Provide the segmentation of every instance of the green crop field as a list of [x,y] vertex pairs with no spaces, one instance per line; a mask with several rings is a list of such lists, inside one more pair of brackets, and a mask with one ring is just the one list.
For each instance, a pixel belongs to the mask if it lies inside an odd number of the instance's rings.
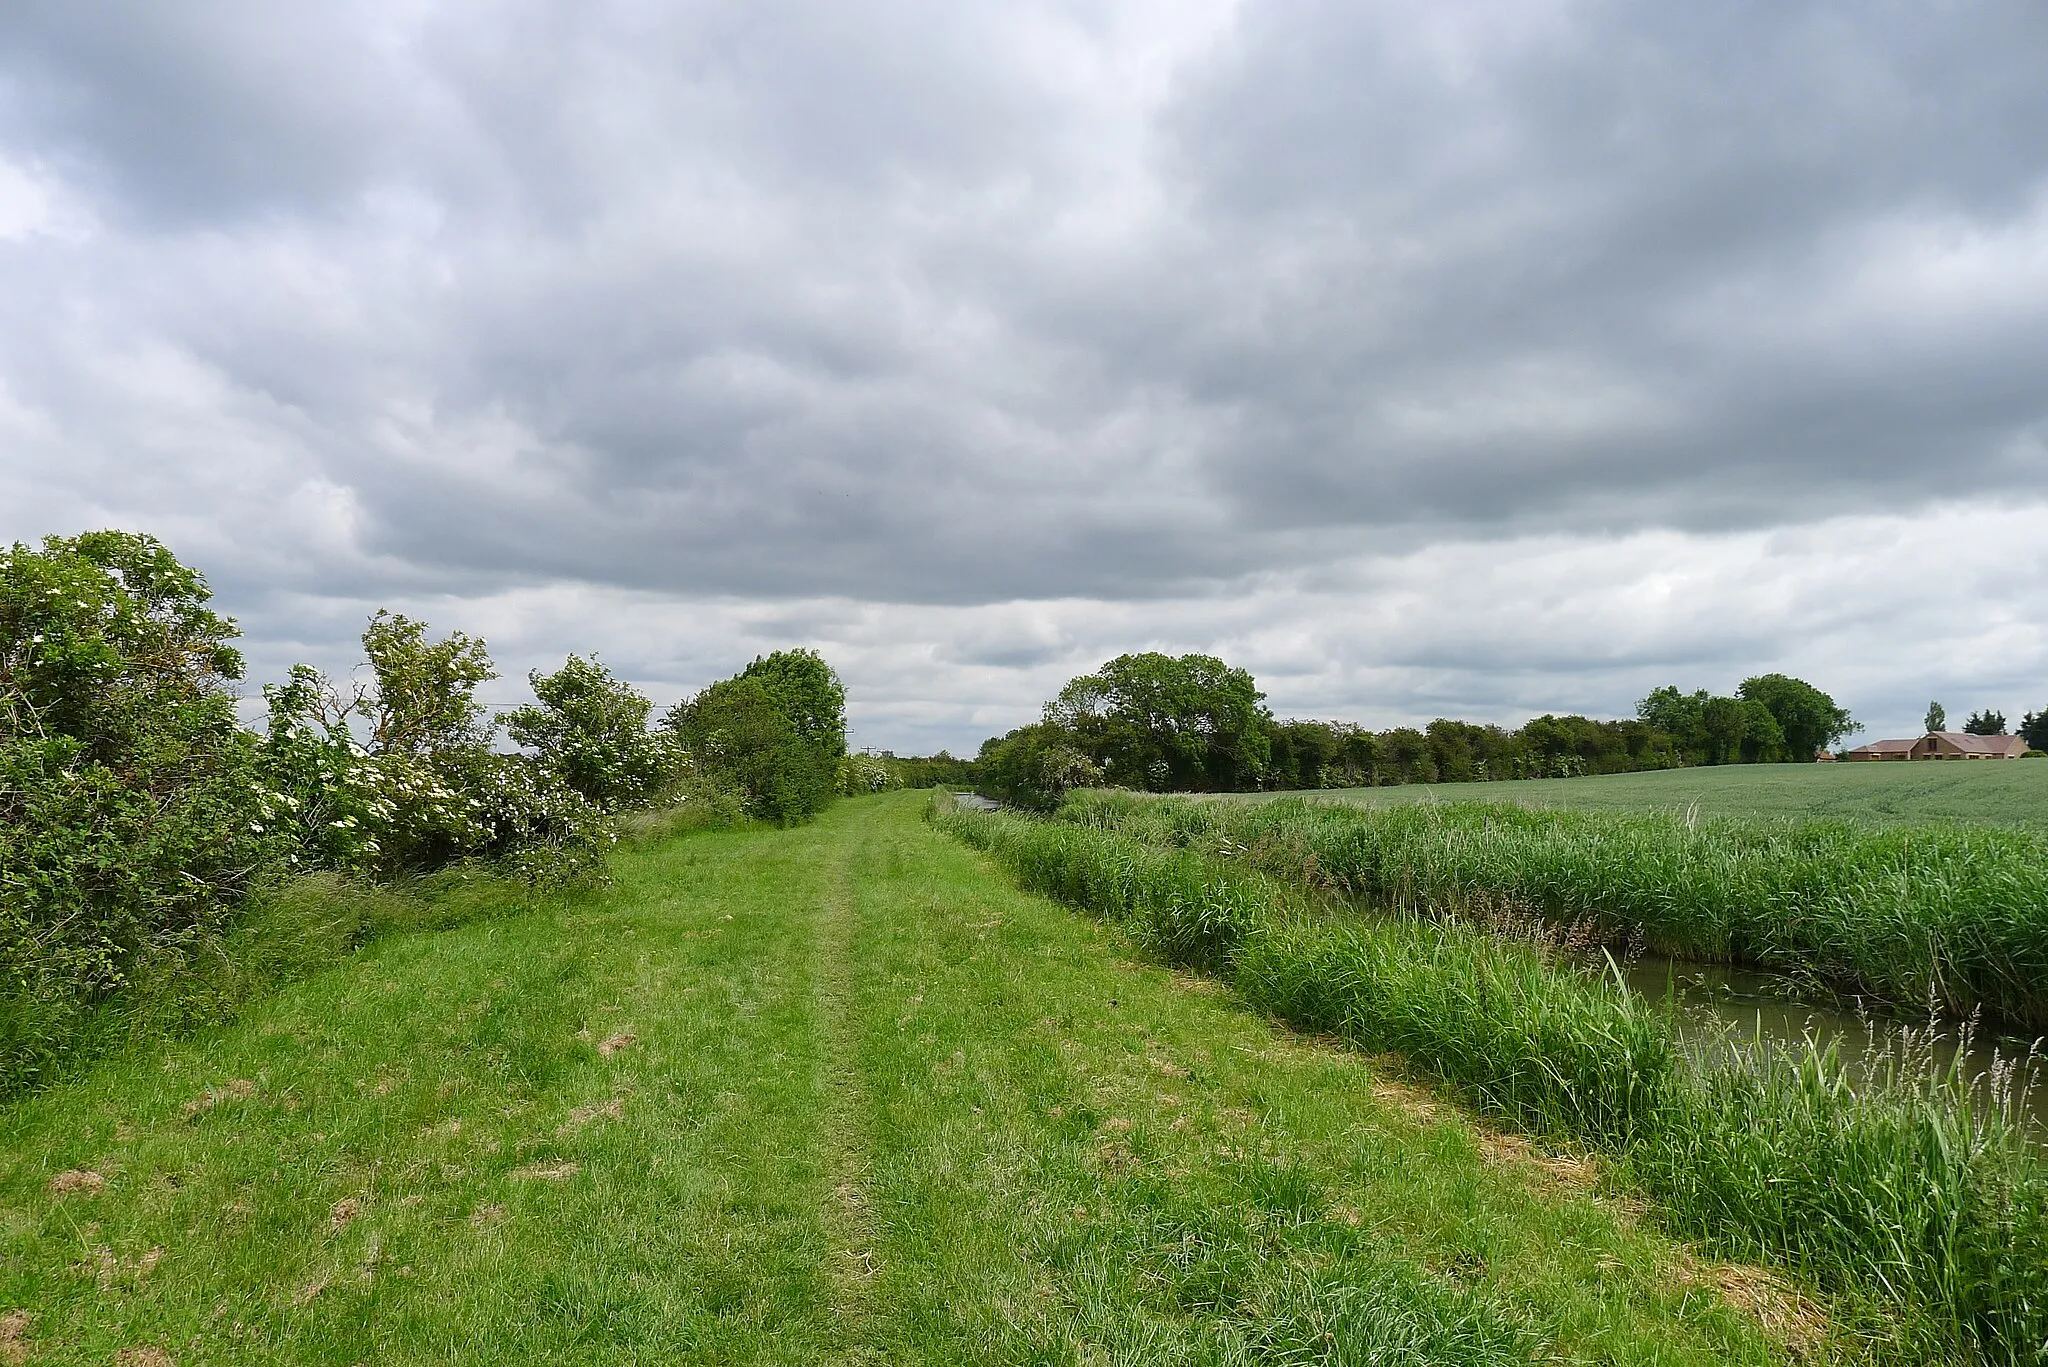
[[1123,933],[1015,888],[991,861],[923,823],[919,794],[841,802],[810,827],[695,833],[616,853],[613,888],[548,898],[455,928],[394,934],[203,1033],[134,1049],[0,1110],[0,1363],[1251,1363],[1600,1361],[1667,1364],[1784,1361],[1791,1341],[1827,1352],[1827,1306],[1675,1242],[1632,1201],[1602,1196],[1586,1162],[1547,1158],[1377,1060],[1286,1033],[1211,985],[1141,961]]
[[[2048,826],[2048,759],[1987,762],[1851,763],[1795,765],[1737,765],[1570,778],[1332,790],[1290,795],[1376,806],[1419,801],[1513,802],[1529,806],[1618,811],[1654,810],[1681,811],[1694,806],[1703,815],[1738,817],[1826,817],[1891,823],[1944,821],[2015,826]],[[1239,795],[1235,800],[1265,801],[1282,794]]]

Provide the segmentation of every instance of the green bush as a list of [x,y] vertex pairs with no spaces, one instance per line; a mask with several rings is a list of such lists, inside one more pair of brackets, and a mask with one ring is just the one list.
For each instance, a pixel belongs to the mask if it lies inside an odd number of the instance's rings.
[[206,582],[151,537],[98,531],[0,552],[0,1082],[33,1073],[63,1042],[92,1003],[125,984],[138,958],[159,947],[196,942],[216,932],[251,885],[285,858],[287,844],[269,822],[274,800],[262,783],[254,740],[236,723],[233,684],[242,671],[234,624],[210,611]]
[[845,688],[833,668],[813,649],[779,650],[751,661],[738,677],[757,682],[787,720],[800,741],[834,763],[846,752]]
[[499,719],[514,742],[532,752],[537,763],[598,807],[610,812],[657,802],[682,777],[685,759],[664,734],[649,732],[650,701],[597,662],[571,655],[561,669],[549,675],[535,669],[528,676],[538,702],[501,714]]
[[841,791],[845,745],[844,689],[835,672],[814,650],[779,651],[754,660],[737,676],[711,685],[666,713],[662,725],[702,785],[737,794],[748,817],[787,824],[810,820]]
[[713,684],[670,711],[664,722],[702,775],[740,794],[749,817],[786,824],[810,820],[833,798],[837,779],[837,759],[824,746],[807,742],[767,684],[745,675]]
[[1031,811],[1048,812],[1058,807],[1072,788],[1100,781],[1101,772],[1064,729],[1048,721],[1013,730],[1003,737],[983,744],[976,763],[979,791],[1007,805]]

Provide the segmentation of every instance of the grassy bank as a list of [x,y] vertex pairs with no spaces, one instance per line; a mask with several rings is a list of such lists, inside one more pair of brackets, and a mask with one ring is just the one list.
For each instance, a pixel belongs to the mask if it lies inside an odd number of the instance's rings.
[[1612,943],[1638,939],[1658,954],[1769,967],[1911,1011],[1935,1004],[1958,1016],[1975,1012],[2028,1029],[2048,1028],[2048,835],[1962,826],[1874,827],[1842,822],[1739,822],[1665,814],[1546,811],[1499,804],[1413,804],[1377,809],[1296,800],[1254,804],[1092,793],[1070,798],[1062,819],[1243,860],[1278,878],[1413,914],[1513,915],[1590,928]]
[[[2048,825],[2048,760],[2022,761],[1731,765],[1569,778],[1324,790],[1301,794],[1314,800],[1377,808],[1411,803],[1483,801],[1587,811],[1693,813],[1706,817],[1847,820],[1870,824],[1922,824],[1948,822],[2040,829]],[[1255,802],[1274,800],[1276,794],[1244,794],[1229,800]]]
[[[467,863],[424,875],[384,883],[325,871],[260,887],[218,925],[205,925],[146,947],[117,990],[90,1001],[68,993],[45,999],[0,985],[0,1100],[22,1094],[110,1053],[150,1045],[202,1025],[223,1023],[246,1005],[312,973],[331,967],[383,935],[447,928],[532,907],[537,895],[533,886],[486,863]],[[671,806],[625,813],[619,818],[620,838],[630,847],[657,843],[695,831],[741,821],[736,803],[695,800]]]
[[703,833],[619,853],[605,893],[549,897],[447,930],[388,934],[214,1027],[110,1060],[0,1113],[0,1339],[32,1361],[226,1363],[1275,1363],[1600,1361],[1672,1364],[1783,1362],[1788,1336],[1827,1352],[1825,1325],[1753,1272],[1703,1262],[1554,1169],[1352,1054],[1294,1040],[1185,977],[1128,960],[1120,934],[1021,891],[918,819],[922,797],[843,802],[810,828]]
[[533,894],[526,885],[479,868],[458,868],[393,886],[323,874],[298,878],[257,891],[224,927],[203,927],[151,946],[137,958],[120,989],[90,1002],[66,994],[50,999],[0,989],[0,1099],[20,1094],[112,1052],[153,1043],[197,1026],[229,1019],[241,1008],[291,982],[336,963],[382,935],[450,926],[528,905]]
[[1996,1117],[1973,1116],[1965,1088],[1917,1078],[1853,1094],[1830,1059],[1768,1057],[1710,1072],[1677,1051],[1666,1024],[1610,979],[1467,927],[1399,917],[1371,923],[1319,919],[1248,867],[1082,825],[953,810],[938,817],[944,829],[1000,858],[1026,885],[1083,906],[1128,928],[1163,956],[1216,968],[1252,1003],[1301,1028],[1337,1033],[1365,1050],[1398,1050],[1487,1109],[1529,1130],[1570,1133],[1609,1152],[1626,1178],[1657,1198],[1676,1226],[1890,1308],[1900,1353],[1923,1356],[1951,1353],[1999,1363],[2036,1363],[2048,1348],[2048,1174]]

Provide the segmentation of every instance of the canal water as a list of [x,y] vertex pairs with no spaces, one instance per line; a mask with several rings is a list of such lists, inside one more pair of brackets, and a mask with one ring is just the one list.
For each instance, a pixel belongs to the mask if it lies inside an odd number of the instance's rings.
[[1961,1070],[1980,1106],[1992,1101],[1991,1076],[1998,1067],[2012,1068],[2012,1103],[2037,1145],[2048,1147],[2048,1047],[2026,1039],[1980,1030],[1972,1032],[1951,1020],[1915,1022],[1874,1012],[1866,1013],[1801,999],[1796,980],[1762,971],[1644,955],[1622,968],[1630,989],[1655,1000],[1676,998],[1680,1038],[1710,1055],[1730,1048],[1803,1048],[1806,1040],[1837,1047],[1853,1084],[1886,1065],[1881,1060],[1910,1058],[1915,1066]]

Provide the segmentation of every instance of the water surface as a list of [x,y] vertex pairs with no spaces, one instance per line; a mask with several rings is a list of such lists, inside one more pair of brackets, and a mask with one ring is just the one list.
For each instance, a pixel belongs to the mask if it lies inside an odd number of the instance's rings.
[[1841,1005],[1804,999],[1796,980],[1766,971],[1646,955],[1629,963],[1622,971],[1629,988],[1654,999],[1676,998],[1681,1040],[1712,1054],[1730,1046],[1761,1048],[1802,1046],[1805,1040],[1838,1047],[1853,1084],[1870,1077],[1870,1063],[1885,1051],[1911,1050],[1939,1070],[1959,1066],[1981,1104],[1991,1100],[1989,1078],[1995,1066],[2016,1062],[2015,1099],[2036,1143],[2048,1148],[2048,1051],[2027,1039],[1983,1031],[1972,1033],[1956,1021],[1916,1022],[1874,1012],[1862,1014]]

